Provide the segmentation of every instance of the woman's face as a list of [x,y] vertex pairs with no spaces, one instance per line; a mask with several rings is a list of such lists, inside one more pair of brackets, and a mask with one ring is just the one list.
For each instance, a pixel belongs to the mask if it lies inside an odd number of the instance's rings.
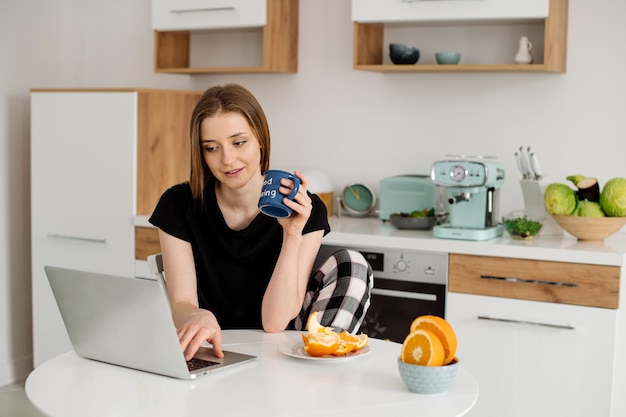
[[244,186],[253,178],[261,175],[260,168],[260,161],[261,157],[260,144],[245,118],[238,113],[221,113],[205,118],[200,125],[200,139],[203,157],[205,161],[215,178],[223,184],[231,188],[239,188]]

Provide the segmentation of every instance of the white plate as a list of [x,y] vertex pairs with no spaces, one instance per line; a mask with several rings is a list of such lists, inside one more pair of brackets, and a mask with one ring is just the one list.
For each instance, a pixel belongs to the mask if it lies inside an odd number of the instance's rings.
[[321,357],[317,357],[311,356],[304,351],[303,342],[282,341],[278,346],[280,353],[297,358],[317,361],[330,362],[337,362],[349,360],[367,355],[371,350],[369,344],[357,351],[348,353],[347,355],[343,356],[326,355]]

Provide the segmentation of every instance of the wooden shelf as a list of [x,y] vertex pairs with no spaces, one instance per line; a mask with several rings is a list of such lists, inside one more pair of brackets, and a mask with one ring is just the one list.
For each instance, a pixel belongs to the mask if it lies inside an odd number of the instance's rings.
[[462,65],[445,65],[427,64],[423,65],[417,64],[415,65],[359,65],[354,67],[354,69],[365,71],[397,73],[404,72],[564,72],[562,71],[554,70],[543,64],[522,65],[512,64]]
[[234,67],[230,66],[222,67],[206,67],[202,68],[190,67],[190,45],[191,31],[155,31],[154,41],[155,45],[155,60],[154,64],[155,72],[185,74],[224,73],[297,73],[298,49],[298,0],[267,0],[267,24],[262,28],[263,46],[263,61],[262,65]]
[[385,23],[354,23],[354,45],[353,68],[357,70],[394,73],[392,72],[543,72],[566,73],[567,26],[568,0],[550,0],[549,15],[544,21],[544,54],[540,64],[521,65],[513,64],[474,64],[446,65],[428,64],[402,65],[384,64],[383,58]]

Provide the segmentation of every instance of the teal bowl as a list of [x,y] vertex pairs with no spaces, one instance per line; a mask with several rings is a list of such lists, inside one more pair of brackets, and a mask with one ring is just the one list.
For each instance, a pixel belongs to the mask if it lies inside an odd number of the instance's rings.
[[459,63],[461,58],[461,53],[455,52],[436,52],[435,56],[437,63],[441,65],[455,65]]
[[456,357],[450,364],[442,366],[424,366],[409,364],[402,361],[398,357],[398,368],[402,379],[411,392],[422,394],[435,394],[445,392],[453,382],[458,372],[459,366],[459,362]]

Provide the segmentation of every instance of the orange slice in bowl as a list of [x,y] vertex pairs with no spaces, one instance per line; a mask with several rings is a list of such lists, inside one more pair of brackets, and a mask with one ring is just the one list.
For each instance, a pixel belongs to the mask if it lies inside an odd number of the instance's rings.
[[432,331],[421,329],[417,329],[409,334],[405,339],[402,346],[400,358],[403,362],[411,364],[426,366],[440,366],[444,364],[445,354],[444,348],[438,337]]
[[418,317],[411,323],[410,330],[412,332],[419,329],[427,330],[435,334],[439,339],[443,346],[445,352],[444,365],[450,363],[455,357],[457,349],[457,337],[451,324],[444,319],[440,317],[432,315],[425,315]]

